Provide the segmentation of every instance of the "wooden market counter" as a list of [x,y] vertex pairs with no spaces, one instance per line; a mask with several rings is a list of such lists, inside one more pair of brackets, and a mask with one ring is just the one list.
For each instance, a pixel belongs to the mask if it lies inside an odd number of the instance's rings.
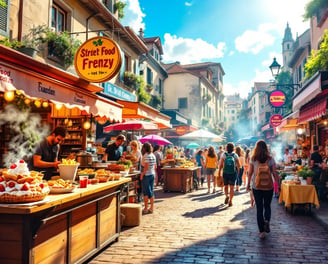
[[85,261],[110,243],[118,239],[120,230],[120,191],[131,179],[127,177],[119,180],[94,185],[90,185],[85,189],[77,188],[73,193],[59,194],[51,194],[46,197],[43,204],[31,206],[22,206],[7,204],[0,204],[0,255],[1,263],[80,263]]
[[185,193],[193,190],[194,188],[193,181],[193,177],[194,173],[197,173],[198,178],[199,176],[201,167],[197,167],[181,168],[177,167],[175,168],[171,168],[163,167],[162,170],[163,170],[164,184],[163,189],[165,192],[170,191],[177,191]]

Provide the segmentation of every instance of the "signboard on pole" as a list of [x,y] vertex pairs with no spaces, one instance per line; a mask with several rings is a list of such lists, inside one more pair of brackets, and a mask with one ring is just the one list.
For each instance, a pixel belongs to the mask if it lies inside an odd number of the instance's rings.
[[275,114],[271,116],[270,119],[270,125],[273,127],[279,127],[277,126],[281,125],[283,118],[284,117],[278,114]]
[[75,55],[74,63],[76,72],[81,78],[86,80],[90,82],[100,83],[105,82],[113,78],[119,71],[121,67],[122,61],[121,52],[119,47],[114,40],[103,36],[98,36],[100,37],[95,37],[88,40],[81,45]]
[[273,107],[280,107],[284,105],[286,101],[286,96],[284,92],[280,90],[276,90],[272,92],[271,93],[269,96],[269,101]]

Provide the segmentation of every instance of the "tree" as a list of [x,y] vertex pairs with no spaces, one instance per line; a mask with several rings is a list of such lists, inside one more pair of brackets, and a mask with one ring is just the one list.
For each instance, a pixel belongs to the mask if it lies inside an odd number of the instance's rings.
[[292,107],[292,102],[291,98],[293,97],[294,93],[293,79],[292,74],[288,71],[283,71],[279,73],[279,74],[276,78],[277,86],[278,84],[278,89],[284,92],[286,96],[286,102],[284,106],[285,110],[285,113],[289,113],[291,111]]
[[321,42],[319,50],[312,50],[310,55],[305,66],[305,78],[309,78],[315,74],[316,72],[321,71],[328,70],[328,30],[325,30],[322,43]]
[[304,20],[306,20],[310,19],[314,16],[318,15],[319,11],[320,10],[325,8],[328,7],[328,1],[326,0],[313,0],[309,2],[308,2],[305,7],[305,13],[303,16]]

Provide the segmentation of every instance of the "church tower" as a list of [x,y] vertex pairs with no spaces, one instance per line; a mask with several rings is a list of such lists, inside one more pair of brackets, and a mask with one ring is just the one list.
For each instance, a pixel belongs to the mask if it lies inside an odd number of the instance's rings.
[[286,27],[284,36],[282,44],[283,65],[286,71],[289,67],[288,68],[288,63],[293,53],[293,45],[294,41],[292,35],[291,30],[287,21],[287,27]]

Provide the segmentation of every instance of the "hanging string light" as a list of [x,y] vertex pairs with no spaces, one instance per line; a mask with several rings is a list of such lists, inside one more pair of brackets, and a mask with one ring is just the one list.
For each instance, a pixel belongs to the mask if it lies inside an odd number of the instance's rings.
[[13,91],[6,91],[4,94],[4,99],[8,102],[10,102],[14,100],[15,96],[15,92]]
[[28,105],[31,103],[31,100],[28,98],[25,98],[24,102],[27,106]]
[[42,107],[45,108],[47,108],[49,106],[49,102],[47,101],[43,101],[42,103]]
[[34,105],[38,108],[40,108],[42,103],[40,103],[42,102],[38,99],[34,101]]
[[63,106],[63,104],[57,104],[59,103],[55,104],[55,106],[56,110],[60,110]]

